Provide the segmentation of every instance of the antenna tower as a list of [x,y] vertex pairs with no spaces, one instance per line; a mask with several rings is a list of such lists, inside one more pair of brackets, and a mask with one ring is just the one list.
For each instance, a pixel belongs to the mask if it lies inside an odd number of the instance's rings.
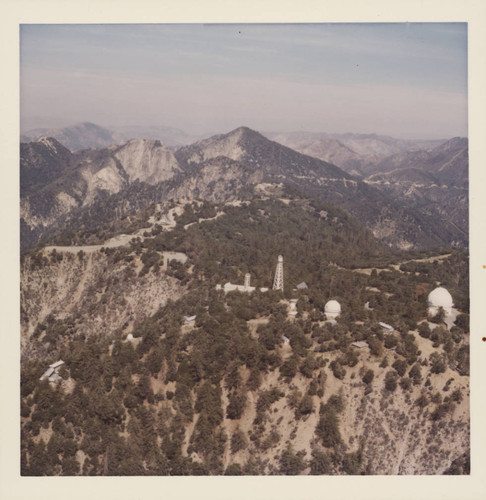
[[283,291],[284,289],[283,268],[283,256],[279,254],[278,259],[274,280],[273,286],[273,290],[279,290]]

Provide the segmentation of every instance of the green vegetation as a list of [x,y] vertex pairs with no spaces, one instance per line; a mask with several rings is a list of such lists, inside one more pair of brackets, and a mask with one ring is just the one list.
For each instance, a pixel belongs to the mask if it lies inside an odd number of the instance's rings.
[[[415,267],[412,263],[402,264],[400,272],[385,266],[424,254],[395,254],[383,248],[347,214],[322,202],[292,198],[289,206],[277,200],[256,200],[244,207],[191,205],[178,220],[174,232],[156,230],[124,248],[102,250],[110,268],[127,265],[135,277],[132,263],[139,258],[139,275],[167,273],[188,290],[179,300],[169,301],[153,315],[133,326],[133,342],[125,341],[126,330],[107,336],[102,329],[86,337],[77,331],[81,315],[98,310],[79,311],[68,317],[52,314],[36,325],[31,342],[36,355],[22,361],[20,410],[22,419],[21,458],[22,475],[234,475],[272,473],[287,474],[369,474],[369,461],[365,461],[366,448],[348,439],[342,429],[347,402],[345,395],[332,387],[360,387],[359,411],[375,396],[383,406],[398,397],[409,398],[411,409],[428,421],[443,423],[466,395],[450,382],[441,400],[426,389],[448,368],[463,376],[469,373],[467,270],[468,259],[464,253],[454,250],[449,258]],[[425,298],[437,280],[445,283],[462,312],[449,332],[442,324],[428,326]],[[242,284],[245,272],[251,272],[252,286],[271,286],[277,254],[284,254],[285,293],[256,291],[251,294],[217,291],[214,286],[229,281]],[[87,258],[81,254],[62,258],[33,251],[24,257],[31,271]],[[296,428],[308,422],[315,429],[311,457],[295,448]],[[55,385],[38,381],[49,363],[63,358],[62,382]],[[324,321],[324,303],[332,297],[340,302],[343,311],[334,324]],[[100,284],[101,297],[123,286],[123,279],[106,276]],[[162,251],[182,251],[189,257],[186,264],[171,260],[165,271]],[[299,298],[297,319],[289,320],[283,298]],[[184,229],[185,225],[202,218],[212,217],[223,207],[226,215]],[[183,326],[184,315],[196,315],[195,328]],[[421,354],[418,340],[433,348],[432,354]],[[290,408],[289,422],[280,423],[282,408]],[[394,333],[383,332],[379,321],[394,325]],[[354,271],[359,267],[380,269],[369,274]],[[307,290],[292,290],[302,280],[309,286]],[[274,460],[273,465],[261,460],[264,452]],[[367,347],[359,350],[351,344],[366,341]],[[450,470],[465,470],[462,462]],[[291,345],[283,345],[283,335],[289,339]]]

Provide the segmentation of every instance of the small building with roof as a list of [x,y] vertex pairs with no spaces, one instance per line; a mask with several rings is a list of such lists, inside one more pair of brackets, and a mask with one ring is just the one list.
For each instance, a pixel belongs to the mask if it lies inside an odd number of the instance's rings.
[[196,315],[191,315],[193,316],[184,316],[184,321],[185,325],[193,326],[195,325]]
[[296,305],[298,301],[298,299],[291,299],[289,302],[289,308],[288,315],[292,317],[295,317],[298,313]]
[[64,363],[64,361],[60,360],[56,362],[51,364],[48,369],[44,372],[40,378],[41,382],[42,381],[48,378],[49,382],[54,383],[62,379],[58,372],[60,368]]
[[[239,285],[228,282],[222,286],[219,284],[216,285],[216,290],[222,290],[226,293],[233,291],[238,291],[243,292],[250,293],[256,290],[256,287],[250,285],[250,281],[251,277],[249,273],[246,272],[243,285]],[[259,288],[260,292],[267,292],[269,288]]]

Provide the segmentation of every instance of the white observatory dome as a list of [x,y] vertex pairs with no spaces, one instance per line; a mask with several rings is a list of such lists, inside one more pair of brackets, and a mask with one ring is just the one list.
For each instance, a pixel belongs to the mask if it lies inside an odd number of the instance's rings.
[[339,303],[335,300],[329,300],[325,305],[325,312],[328,313],[340,313],[341,311],[341,307]]
[[438,287],[431,292],[428,296],[428,307],[443,307],[444,309],[452,307],[453,303],[452,297],[448,291],[442,287]]
[[333,318],[337,316],[341,313],[341,307],[339,303],[335,300],[330,300],[325,304],[324,311],[327,317],[329,318]]
[[442,287],[438,287],[431,292],[428,296],[427,302],[428,304],[428,311],[430,315],[434,315],[438,313],[441,306],[447,316],[451,314],[453,304],[453,300],[451,295],[446,289]]

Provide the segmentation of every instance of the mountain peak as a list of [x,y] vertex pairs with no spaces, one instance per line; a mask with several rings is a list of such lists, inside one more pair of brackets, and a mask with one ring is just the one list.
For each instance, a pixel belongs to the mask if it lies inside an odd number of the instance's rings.
[[99,125],[95,124],[91,122],[85,121],[87,122],[79,122],[72,126],[72,128],[79,128],[94,129],[98,130],[99,129],[103,129],[104,131],[104,127],[102,127]]
[[104,147],[122,142],[122,137],[105,128],[90,122],[82,122],[68,127],[57,129],[52,129],[42,128],[28,131],[21,135],[21,142],[37,141],[43,137],[54,138],[65,147],[72,151],[76,151],[86,149]]
[[262,134],[246,126],[241,126],[226,134],[228,136],[238,135],[241,138],[262,138],[266,139]]
[[67,150],[59,141],[52,137],[43,136],[34,142],[42,145],[46,147],[51,153],[56,154],[60,153],[61,152],[67,151]]
[[138,180],[152,184],[167,180],[181,171],[177,161],[172,152],[158,140],[150,139],[132,139],[125,144],[119,147],[113,155],[120,161],[129,177],[130,181]]

